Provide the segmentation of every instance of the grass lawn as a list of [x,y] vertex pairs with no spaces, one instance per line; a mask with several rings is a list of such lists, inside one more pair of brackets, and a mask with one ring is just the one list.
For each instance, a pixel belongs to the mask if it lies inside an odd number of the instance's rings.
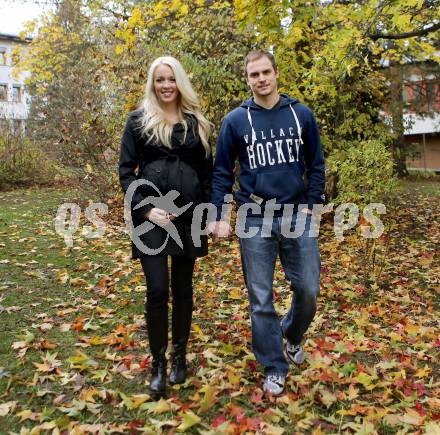
[[[238,434],[347,433],[440,433],[439,328],[439,245],[440,183],[433,181],[413,181],[402,184],[396,209],[388,210],[396,226],[377,241],[375,261],[364,253],[365,246],[358,230],[351,231],[343,241],[337,241],[328,222],[321,230],[322,284],[317,315],[307,335],[307,360],[301,367],[292,367],[288,377],[285,394],[277,398],[265,397],[261,391],[262,373],[251,352],[247,295],[242,278],[238,242],[234,239],[211,246],[210,254],[196,264],[194,323],[189,349],[190,377],[184,385],[171,388],[166,399],[155,403],[147,394],[150,359],[143,329],[144,278],[138,263],[131,260],[129,238],[114,224],[100,239],[87,239],[78,229],[73,238],[73,246],[69,249],[53,227],[57,209],[62,202],[75,202],[75,194],[64,188],[27,189],[0,193],[0,433],[152,433]],[[275,304],[280,315],[287,311],[292,296],[282,270],[278,264],[274,284]],[[364,274],[382,269],[379,282],[366,284]]]

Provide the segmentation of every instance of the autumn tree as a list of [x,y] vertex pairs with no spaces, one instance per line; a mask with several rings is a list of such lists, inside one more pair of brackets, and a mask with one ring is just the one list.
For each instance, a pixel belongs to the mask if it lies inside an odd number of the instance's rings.
[[326,154],[340,161],[344,159],[348,149],[362,142],[378,139],[393,150],[396,171],[401,174],[405,156],[399,141],[403,134],[402,113],[398,111],[391,114],[393,118],[391,129],[385,121],[383,111],[385,107],[393,107],[393,103],[401,98],[400,90],[395,91],[395,78],[389,73],[392,66],[429,60],[438,64],[440,59],[435,45],[439,38],[440,3],[436,1],[415,0],[403,1],[369,0],[360,2],[344,1],[321,1],[269,2],[265,0],[236,0],[236,15],[246,27],[251,25],[261,45],[273,47],[281,69],[283,88],[302,99],[314,109],[321,124]]
[[[37,33],[31,43],[28,55],[22,59],[22,67],[32,72],[27,85],[32,96],[31,110],[28,130],[47,152],[58,159],[64,166],[70,168],[71,175],[83,177],[83,169],[92,177],[103,177],[108,166],[103,154],[111,141],[107,131],[104,111],[106,94],[101,85],[99,72],[103,61],[102,53],[97,49],[97,43],[89,21],[82,11],[80,3],[74,0],[65,0],[58,3],[54,14],[49,14],[41,19]],[[99,171],[91,171],[94,166]]]
[[[362,2],[340,1],[296,1],[270,2],[266,0],[240,0],[230,1],[196,0],[113,1],[109,3],[102,0],[59,0],[56,14],[45,18],[40,26],[24,66],[32,72],[30,84],[34,94],[35,114],[42,115],[44,120],[35,131],[39,134],[44,133],[47,141],[75,156],[68,161],[89,170],[89,178],[99,163],[107,162],[103,155],[112,156],[114,165],[122,126],[128,111],[136,107],[142,95],[148,65],[158,55],[169,54],[178,57],[189,72],[202,101],[204,110],[218,129],[223,116],[247,95],[242,66],[243,57],[249,49],[258,47],[274,50],[281,74],[280,90],[300,99],[313,109],[319,122],[328,163],[335,179],[333,194],[345,187],[338,180],[338,171],[347,160],[349,149],[360,147],[369,155],[368,146],[377,151],[379,146],[383,146],[384,168],[387,164],[385,156],[391,151],[397,172],[401,172],[406,152],[399,140],[403,135],[402,112],[396,102],[400,97],[400,88],[391,72],[395,66],[428,60],[438,66],[435,43],[439,34],[439,2],[419,0],[398,1],[366,0]],[[361,180],[368,172],[364,166],[356,169]],[[115,174],[115,166],[98,170]],[[392,123],[384,115],[386,110],[390,112]]]
[[129,2],[115,1],[110,4],[100,1],[63,0],[57,4],[55,13],[42,18],[33,28],[37,33],[30,46],[29,55],[23,58],[21,67],[30,71],[29,87],[32,97],[31,128],[40,139],[81,177],[102,196],[111,195],[117,190],[117,160],[120,137],[128,112],[136,108],[142,96],[149,65],[154,58],[167,53],[181,60],[201,98],[203,109],[209,119],[219,126],[224,115],[245,96],[246,86],[241,69],[242,59],[251,46],[250,39],[240,32],[233,16],[232,4],[225,1],[222,5],[202,4],[186,8],[164,9],[161,2]]

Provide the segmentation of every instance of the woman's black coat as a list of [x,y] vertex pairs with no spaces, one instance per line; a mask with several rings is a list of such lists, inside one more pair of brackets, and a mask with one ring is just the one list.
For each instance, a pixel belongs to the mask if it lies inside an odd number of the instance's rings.
[[[148,142],[141,132],[139,120],[142,113],[140,110],[130,113],[121,142],[119,169],[120,182],[125,194],[133,181],[143,179],[153,183],[164,196],[173,189],[180,193],[174,203],[181,208],[190,202],[194,203],[189,209],[172,221],[176,228],[182,242],[183,248],[178,245],[173,238],[168,236],[168,240],[160,254],[165,255],[183,255],[193,257],[199,257],[207,254],[207,236],[201,236],[201,246],[195,246],[191,234],[191,225],[194,207],[200,203],[209,201],[212,170],[212,155],[206,158],[206,153],[197,131],[197,122],[195,117],[187,117],[188,129],[185,137],[183,124],[174,125],[172,136],[172,149],[166,147],[162,144],[152,141]],[[131,204],[131,210],[133,226],[137,227],[146,221],[145,214],[154,207],[153,202],[146,204],[135,210],[132,209],[147,197],[159,197],[158,193],[151,187],[143,185],[136,189]],[[168,233],[161,227],[154,224],[154,228],[139,236],[145,248],[157,250],[164,244]],[[138,258],[144,254],[132,243],[132,258]],[[174,210],[165,210],[171,214]]]

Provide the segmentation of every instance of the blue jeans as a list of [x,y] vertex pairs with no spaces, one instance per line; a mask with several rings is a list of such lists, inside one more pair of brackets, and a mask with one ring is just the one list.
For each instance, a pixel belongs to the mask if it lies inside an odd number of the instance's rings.
[[[319,294],[320,280],[320,258],[317,240],[311,226],[311,215],[301,212],[294,212],[292,218],[287,221],[275,216],[271,222],[264,221],[262,216],[247,216],[245,227],[246,231],[252,227],[259,229],[258,233],[249,238],[241,237],[240,242],[243,270],[250,303],[253,351],[257,359],[264,367],[266,375],[274,373],[286,375],[288,370],[288,364],[283,352],[282,335],[283,333],[292,344],[299,344],[313,319],[316,311],[316,299]],[[273,282],[275,263],[278,256],[293,290],[291,307],[280,323],[273,304]],[[304,228],[304,233],[297,238],[286,236],[286,230],[301,232],[300,228]]]

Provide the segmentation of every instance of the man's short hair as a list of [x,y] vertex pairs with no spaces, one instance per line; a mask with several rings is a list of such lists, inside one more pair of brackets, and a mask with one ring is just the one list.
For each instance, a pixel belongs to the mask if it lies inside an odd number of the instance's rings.
[[263,57],[265,57],[269,59],[276,73],[277,69],[278,71],[274,56],[270,52],[262,50],[254,50],[249,52],[245,58],[244,63],[245,69],[245,73],[247,76],[247,65],[251,62],[255,61]]

